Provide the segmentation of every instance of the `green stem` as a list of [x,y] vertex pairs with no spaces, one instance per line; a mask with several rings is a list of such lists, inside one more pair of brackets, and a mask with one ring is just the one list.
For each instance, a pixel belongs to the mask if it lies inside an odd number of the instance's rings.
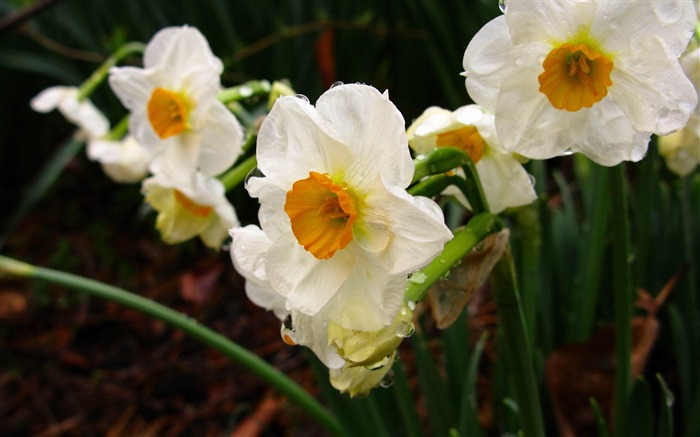
[[225,89],[218,93],[218,100],[225,104],[236,101],[238,101],[255,96],[266,95],[270,93],[271,87],[270,82],[266,80],[252,80],[237,86]]
[[78,100],[83,100],[90,96],[95,89],[101,84],[109,72],[109,69],[113,67],[119,62],[125,58],[133,54],[141,54],[145,49],[145,45],[140,42],[131,42],[122,46],[97,69],[80,87],[78,95]]
[[43,280],[77,290],[100,298],[118,303],[160,320],[211,347],[245,367],[285,395],[298,406],[302,408],[322,426],[335,435],[345,435],[338,421],[311,396],[292,380],[269,364],[249,351],[185,315],[149,299],[134,294],[125,290],[90,279],[67,273],[31,265],[8,257],[0,256],[0,274],[8,274]]
[[615,375],[614,398],[615,435],[626,435],[627,424],[625,420],[629,395],[632,386],[631,367],[632,332],[631,328],[633,303],[633,286],[630,259],[629,225],[624,170],[624,166],[620,164],[611,169],[611,224],[610,234],[612,242],[614,306],[615,332]]
[[455,264],[463,259],[467,253],[489,234],[502,228],[503,224],[498,216],[488,213],[484,213],[473,217],[462,231],[456,233],[452,240],[447,242],[442,252],[428,265],[413,275],[407,284],[405,300],[409,302],[417,302],[424,299],[431,285],[446,274]]
[[415,169],[412,184],[415,184],[422,179],[427,176],[444,174],[453,170],[461,167],[465,174],[465,178],[455,177],[463,180],[462,183],[453,178],[452,183],[456,185],[462,190],[470,204],[472,211],[476,214],[484,213],[489,211],[489,207],[479,179],[478,173],[472,160],[468,154],[459,149],[451,147],[439,147],[427,154],[419,157],[414,160]]
[[499,321],[503,334],[508,366],[512,380],[519,412],[519,417],[524,437],[540,437],[545,435],[537,382],[533,366],[532,350],[530,346],[519,299],[512,258],[508,249],[492,270],[491,283],[492,292],[498,309]]
[[107,137],[108,140],[113,141],[117,141],[124,137],[128,130],[129,122],[129,116],[127,115],[122,118],[118,123],[110,132]]
[[243,182],[248,174],[256,167],[257,163],[256,156],[253,155],[234,167],[226,173],[219,177],[224,186],[227,193],[229,191]]

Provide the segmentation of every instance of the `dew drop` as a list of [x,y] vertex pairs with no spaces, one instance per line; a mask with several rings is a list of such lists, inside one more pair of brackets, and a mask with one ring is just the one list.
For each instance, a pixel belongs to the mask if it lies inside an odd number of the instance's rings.
[[536,179],[532,174],[528,174],[528,177],[530,185],[534,187],[536,183]]
[[569,156],[573,154],[574,152],[571,148],[567,148],[562,154],[561,156]]
[[408,307],[411,311],[414,311],[416,306],[416,302],[414,301],[407,301],[406,303]]
[[391,370],[387,372],[387,373],[382,379],[379,384],[381,388],[390,388],[394,383],[394,372],[395,371]]
[[414,323],[407,321],[402,321],[397,324],[396,329],[396,336],[402,338],[410,337],[415,331]]
[[385,357],[381,360],[377,362],[367,366],[366,368],[371,371],[376,371],[381,369],[387,365],[391,358],[391,354]]
[[499,0],[498,3],[499,8],[501,11],[501,12],[505,13],[506,9],[506,0]]
[[302,94],[296,94],[295,97],[300,99],[308,103],[310,102],[308,97]]
[[261,178],[265,177],[265,176],[261,170],[257,167],[254,167],[248,174],[245,178],[244,184],[247,186],[250,179],[250,178],[255,177]]
[[253,90],[251,87],[247,86],[243,86],[239,88],[239,95],[242,97],[249,97],[253,94]]
[[409,281],[410,281],[417,284],[423,284],[427,278],[426,274],[422,272],[415,272],[409,277]]
[[331,86],[330,88],[334,88],[334,87],[343,85],[345,84],[341,81],[335,81]]

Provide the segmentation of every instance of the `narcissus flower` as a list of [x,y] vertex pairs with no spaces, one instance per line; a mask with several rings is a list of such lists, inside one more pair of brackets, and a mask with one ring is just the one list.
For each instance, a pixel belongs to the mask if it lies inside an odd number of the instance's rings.
[[[263,272],[272,289],[285,298],[285,309],[313,316],[322,310],[328,319],[346,329],[374,331],[392,323],[402,304],[407,274],[425,265],[437,255],[452,235],[444,223],[442,212],[431,199],[409,196],[405,190],[412,178],[414,167],[408,150],[403,118],[385,94],[365,85],[343,85],[334,87],[322,95],[314,108],[304,99],[288,96],[278,99],[260,129],[257,147],[258,167],[266,177],[250,177],[247,190],[260,201],[260,227],[243,233],[232,230],[235,262],[240,272],[246,277]],[[255,272],[246,270],[246,257],[257,259]],[[268,237],[269,245],[262,247],[255,243],[263,238],[262,233]]]
[[[501,147],[496,135],[493,115],[486,113],[477,105],[466,105],[453,112],[437,107],[429,107],[407,130],[409,144],[418,154],[426,154],[438,147],[455,147],[467,153],[475,164],[491,212],[498,213],[506,208],[525,205],[535,201],[536,195],[530,177],[517,159]],[[467,200],[460,190],[450,186],[444,193],[454,195],[464,206],[469,207]]]
[[223,241],[227,236],[228,229],[239,224],[234,209],[225,197],[225,190],[223,184],[216,179],[204,176],[200,173],[192,173],[185,176],[175,177],[173,172],[167,171],[161,171],[155,166],[154,175],[143,182],[143,190],[146,202],[150,204],[158,213],[156,221],[156,227],[159,231],[163,240],[169,244],[179,243],[194,237],[199,236],[206,245],[216,250],[220,249]]
[[109,82],[116,95],[131,112],[129,131],[137,141],[154,155],[154,160],[168,160],[170,165],[190,172],[198,169],[207,176],[216,175],[228,169],[240,153],[243,136],[243,130],[236,119],[216,97],[220,87],[220,75],[223,69],[221,61],[213,55],[205,38],[197,29],[189,27],[166,28],[158,32],[148,44],[144,53],[144,68],[128,67],[113,68],[110,72]]
[[78,97],[79,92],[78,88],[63,86],[54,86],[44,90],[29,102],[33,110],[45,113],[57,109],[71,122],[79,127],[81,131],[85,133],[88,139],[92,139],[101,138],[109,132],[109,122],[105,116],[93,105],[89,99],[79,100]]
[[[681,130],[666,136],[658,137],[659,152],[665,159],[666,165],[671,171],[680,176],[685,176],[689,174],[697,167],[700,162],[700,104],[694,112],[686,126]],[[700,92],[700,48],[696,48],[683,55],[680,61],[684,71],[696,88],[696,92]]]
[[464,58],[467,91],[476,102],[495,114],[498,138],[506,149],[531,158],[542,159],[573,152],[581,152],[600,164],[613,165],[625,160],[638,161],[645,155],[651,133],[665,135],[684,127],[696,104],[698,97],[677,62],[693,31],[695,16],[692,1],[548,1],[508,0],[504,15],[488,22],[467,46]]
[[131,183],[141,181],[148,173],[148,167],[151,160],[151,155],[130,135],[121,140],[111,140],[107,138],[93,140],[88,143],[87,152],[89,158],[94,161],[100,162],[105,173],[116,182],[123,183]]

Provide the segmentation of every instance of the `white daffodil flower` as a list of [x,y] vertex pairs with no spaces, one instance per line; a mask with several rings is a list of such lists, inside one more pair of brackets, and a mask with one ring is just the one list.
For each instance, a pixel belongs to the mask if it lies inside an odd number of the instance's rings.
[[89,142],[87,148],[87,154],[90,160],[99,162],[102,166],[104,172],[114,181],[120,183],[131,183],[141,181],[147,176],[149,164],[151,160],[151,156],[149,152],[140,145],[133,136],[128,135],[123,140],[96,139]]
[[216,97],[220,87],[220,75],[223,69],[221,61],[213,55],[205,38],[197,29],[189,27],[171,27],[159,31],[148,44],[144,53],[144,68],[128,67],[111,68],[109,82],[115,93],[131,113],[129,128],[131,133],[143,147],[153,154],[155,160],[169,161],[168,166],[190,172],[198,169],[207,176],[217,175],[230,167],[241,152],[243,131],[238,121]]
[[219,180],[205,176],[200,173],[192,173],[185,177],[175,178],[171,171],[161,171],[155,166],[153,176],[143,181],[142,187],[146,202],[150,204],[158,213],[155,226],[159,230],[162,240],[169,244],[179,243],[199,235],[204,244],[216,250],[220,249],[223,241],[227,236],[228,229],[239,224],[237,217],[233,208],[226,198],[224,186]]
[[110,127],[109,122],[105,116],[93,105],[89,99],[78,100],[79,89],[75,87],[59,86],[54,86],[44,90],[31,100],[30,105],[34,111],[45,113],[58,109],[68,121],[78,126],[81,132],[85,133],[88,140],[100,138],[104,137],[109,131]]
[[[681,130],[666,136],[658,137],[659,152],[665,159],[666,164],[669,170],[682,177],[687,175],[694,171],[700,162],[700,104],[694,112],[686,126]],[[700,48],[697,48],[683,55],[680,60],[683,70],[694,85],[699,97],[700,97]]]
[[[435,257],[452,235],[444,223],[442,211],[431,199],[409,196],[405,190],[412,178],[414,167],[408,150],[403,117],[386,95],[367,85],[339,85],[324,93],[313,108],[306,99],[290,96],[279,98],[261,126],[257,146],[258,167],[266,177],[251,177],[246,185],[249,193],[260,200],[259,218],[262,229],[256,227],[245,232],[232,229],[234,262],[241,274],[248,278],[257,273],[246,269],[248,257],[256,259],[272,289],[285,298],[285,309],[313,316],[322,310],[328,319],[346,329],[374,331],[392,323],[402,304],[407,274],[420,268]],[[269,239],[269,244],[262,247],[255,243],[263,239],[262,233]]]
[[[462,150],[468,154],[474,163],[491,211],[498,214],[506,208],[525,205],[535,201],[536,195],[530,177],[521,164],[513,155],[502,148],[496,135],[493,115],[485,112],[477,105],[466,105],[453,112],[439,107],[430,107],[408,128],[407,134],[410,147],[418,154],[426,154],[438,147],[454,147]],[[444,194],[453,195],[466,207],[470,208],[467,199],[459,189],[451,186],[446,189]],[[462,171],[458,170],[459,174],[463,175]]]
[[485,25],[468,45],[464,57],[467,90],[474,101],[495,114],[498,138],[507,150],[535,159],[544,159],[572,152],[581,152],[602,165],[614,165],[624,160],[638,161],[645,155],[651,133],[666,135],[683,127],[697,104],[697,95],[678,63],[678,58],[686,46],[693,30],[695,19],[693,3],[689,1],[551,1],[507,0],[504,14]]

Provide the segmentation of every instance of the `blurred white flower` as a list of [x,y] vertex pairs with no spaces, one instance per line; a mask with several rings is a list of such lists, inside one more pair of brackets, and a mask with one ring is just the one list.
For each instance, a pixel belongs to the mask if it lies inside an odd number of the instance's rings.
[[[466,105],[453,112],[439,107],[430,107],[408,128],[407,133],[409,144],[418,154],[426,154],[438,147],[454,147],[462,150],[468,154],[474,163],[491,211],[498,214],[506,208],[525,205],[535,201],[536,195],[531,179],[521,164],[513,155],[502,148],[496,135],[493,115],[485,112],[477,105]],[[465,207],[470,208],[465,195],[455,187],[451,186],[446,189],[444,194],[454,195]],[[457,172],[464,177],[461,169]]]
[[445,225],[441,210],[431,199],[409,196],[405,190],[413,176],[413,164],[408,150],[403,118],[387,96],[367,85],[340,85],[332,88],[320,97],[315,108],[303,99],[291,96],[279,98],[260,129],[257,148],[258,167],[266,177],[250,177],[247,186],[249,193],[261,201],[259,216],[261,228],[232,229],[234,265],[245,278],[265,278],[270,288],[285,299],[285,310],[313,316],[322,311],[325,317],[343,328],[366,331],[376,331],[392,323],[402,304],[407,274],[420,268],[435,257],[452,235]]
[[651,133],[666,135],[683,127],[697,104],[697,96],[681,69],[677,59],[687,44],[692,33],[696,17],[692,1],[550,1],[508,0],[504,15],[486,24],[471,41],[463,57],[467,89],[474,100],[496,116],[496,131],[504,148],[530,158],[543,159],[571,152],[581,152],[602,165],[614,165],[624,160],[638,161],[645,155]]
[[220,249],[224,240],[227,236],[227,230],[239,224],[234,209],[225,196],[225,190],[223,185],[219,180],[205,176],[198,172],[176,177],[170,171],[159,171],[156,165],[153,176],[143,181],[143,192],[146,200],[158,213],[155,226],[159,230],[162,240],[169,244],[179,243],[199,235],[204,244],[216,250]]
[[109,82],[116,95],[131,112],[129,131],[143,147],[153,154],[155,160],[166,160],[168,166],[186,171],[199,170],[207,176],[217,175],[230,167],[241,152],[243,131],[238,121],[222,103],[217,100],[217,94],[220,89],[220,75],[223,69],[221,61],[214,56],[205,38],[197,29],[185,26],[166,28],[158,32],[148,44],[144,53],[144,68],[128,67],[115,67],[110,70]]
[[[659,152],[665,159],[667,167],[673,172],[681,177],[689,174],[697,167],[700,162],[700,104],[695,110],[686,126],[681,130],[666,136],[658,137]],[[694,85],[699,97],[700,97],[700,48],[697,48],[683,55],[680,60],[683,70]]]
[[81,131],[85,134],[88,140],[101,138],[109,132],[110,127],[107,118],[93,105],[89,99],[78,100],[79,89],[75,87],[59,86],[54,86],[44,90],[31,100],[30,104],[33,110],[44,113],[57,109],[62,113],[64,117],[72,123],[78,126]]
[[131,183],[140,181],[148,175],[148,167],[152,156],[132,136],[128,135],[121,140],[111,140],[106,137],[101,139],[96,139],[89,142],[87,148],[87,154],[90,160],[99,162],[107,175],[116,182],[121,183]]

